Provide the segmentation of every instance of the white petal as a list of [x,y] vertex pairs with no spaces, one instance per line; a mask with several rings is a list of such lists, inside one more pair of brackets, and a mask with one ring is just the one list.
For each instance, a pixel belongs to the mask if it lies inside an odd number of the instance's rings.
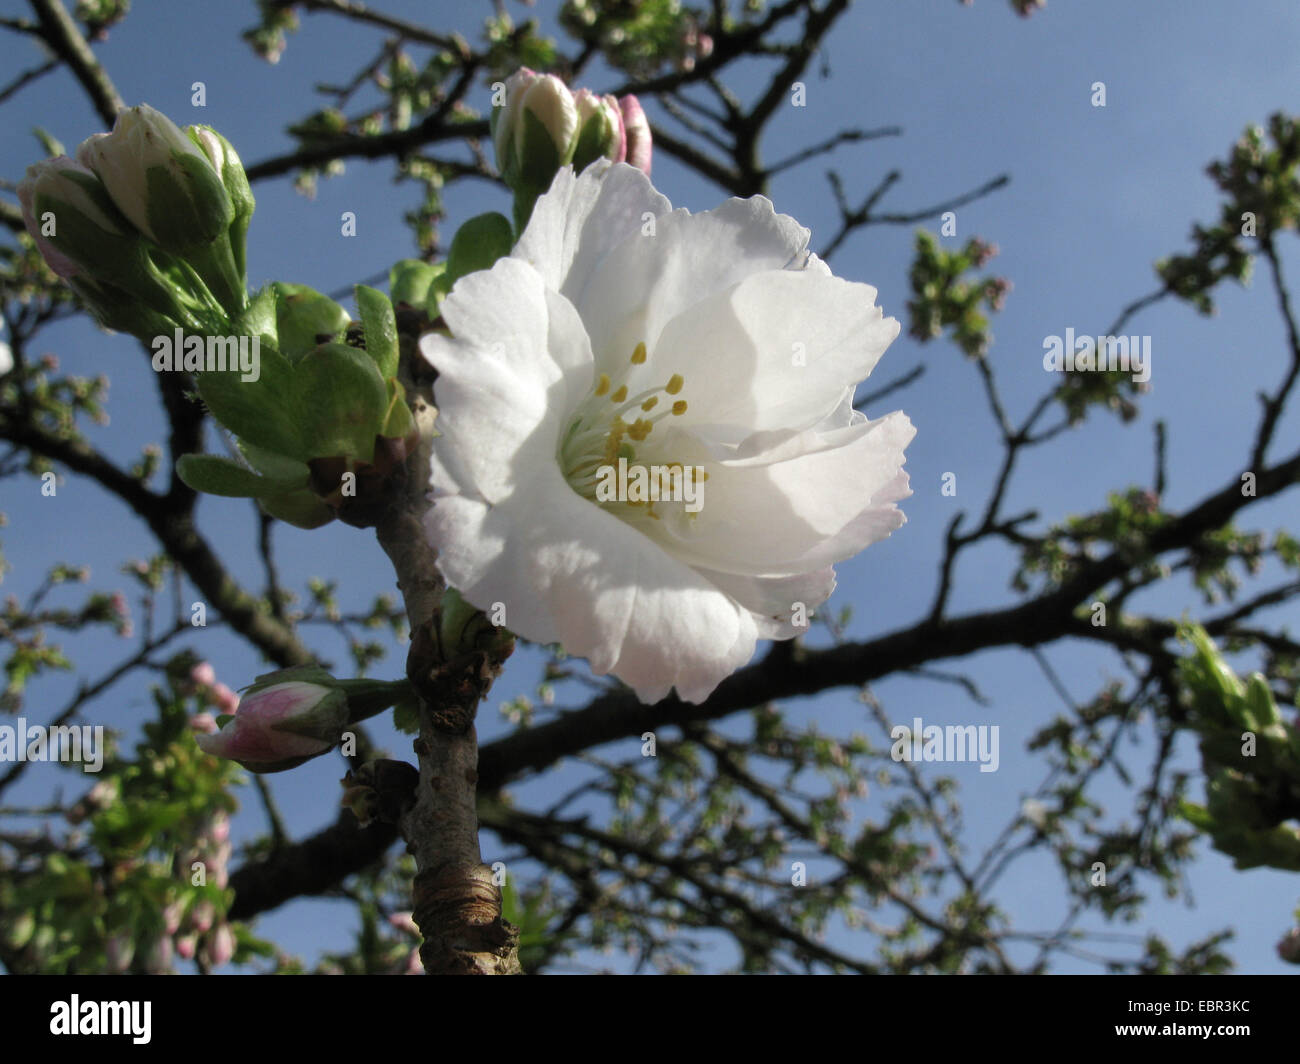
[[600,267],[580,289],[571,284],[565,290],[585,321],[599,368],[608,371],[613,364],[621,366],[640,340],[653,347],[664,325],[696,303],[733,287],[751,274],[770,270],[803,269],[809,232],[788,216],[776,214],[769,200],[760,196],[745,200],[731,199],[716,209],[692,215],[681,209],[657,219],[653,236],[639,231],[623,240],[604,257]]
[[556,472],[552,481],[543,477],[500,506],[458,496],[436,500],[427,520],[431,542],[440,549],[439,568],[468,601],[484,610],[502,602],[508,628],[538,642],[560,642],[568,653],[587,657],[595,674],[614,673],[649,703],[663,698],[672,686],[687,701],[702,701],[723,679],[752,656],[758,633],[751,614],[689,567],[671,557],[638,531],[571,491]]
[[677,459],[685,463],[701,462],[708,473],[699,512],[692,517],[679,508],[666,511],[655,529],[656,537],[678,556],[700,566],[738,574],[773,576],[804,573],[844,560],[903,525],[905,518],[894,504],[909,495],[903,450],[916,431],[904,414],[898,411],[876,421],[863,421],[829,433],[759,433],[725,461],[707,461],[704,449]]
[[834,569],[828,567],[793,576],[777,577],[748,576],[705,569],[697,567],[697,571],[751,612],[760,637],[767,639],[788,639],[807,631],[806,625],[795,625],[794,616],[797,604],[804,606],[806,617],[811,617],[815,608],[825,602],[833,591],[836,584]]
[[564,413],[571,406],[570,387],[589,387],[592,360],[580,322],[565,301],[546,292],[537,271],[517,260],[502,259],[490,270],[467,275],[457,283],[443,304],[443,314],[456,339],[430,334],[421,341],[421,352],[440,372],[434,389],[439,407],[437,427],[442,436],[434,441],[434,488],[446,491],[456,486],[492,503],[509,496],[519,478],[533,475],[533,465],[552,464]]
[[805,272],[770,271],[750,276],[731,289],[696,304],[672,320],[660,334],[636,380],[652,385],[679,373],[686,383],[678,398],[688,401],[688,410],[678,423],[703,433],[703,426],[718,426],[717,438],[734,443],[750,432],[777,428],[800,429],[816,425],[836,410],[851,387],[868,376],[901,327],[894,318],[884,318],[872,286]]
[[511,255],[537,268],[548,288],[573,298],[573,292],[582,290],[610,250],[625,239],[640,232],[644,215],[659,216],[672,209],[668,200],[653,189],[646,174],[626,164],[596,163],[577,176],[569,166],[559,170],[549,191],[538,198],[529,222]]

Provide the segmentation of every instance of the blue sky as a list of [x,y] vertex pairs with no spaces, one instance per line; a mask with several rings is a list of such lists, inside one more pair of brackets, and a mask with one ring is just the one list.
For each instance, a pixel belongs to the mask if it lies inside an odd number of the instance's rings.
[[[1217,192],[1203,171],[1243,130],[1296,99],[1300,9],[1288,0],[1255,0],[1230,7],[1208,0],[1054,2],[1028,21],[1014,17],[1003,0],[896,0],[855,5],[825,49],[830,80],[808,71],[806,107],[779,111],[764,152],[775,161],[848,125],[902,125],[904,136],[842,147],[832,159],[855,202],[893,168],[903,176],[881,209],[905,211],[942,201],[1006,171],[1010,186],[958,212],[958,240],[978,234],[1001,248],[989,268],[1014,282],[990,357],[1014,421],[1048,386],[1041,363],[1045,335],[1102,332],[1125,304],[1155,287],[1152,260],[1185,249],[1191,224],[1217,216]],[[1153,478],[1153,421],[1163,417],[1169,430],[1168,508],[1182,510],[1244,469],[1261,386],[1274,387],[1284,368],[1282,328],[1261,275],[1250,289],[1224,286],[1215,319],[1169,302],[1139,316],[1126,330],[1152,338],[1153,374],[1142,417],[1129,426],[1104,415],[1027,457],[1007,499],[1007,513],[1036,508],[1048,521],[1101,505],[1107,491]],[[179,121],[215,124],[251,163],[288,147],[283,127],[307,113],[311,85],[348,77],[378,46],[380,35],[333,19],[308,16],[276,67],[259,61],[237,37],[254,19],[252,3],[184,4],[136,0],[130,17],[98,51],[128,103],[148,102]],[[854,603],[851,637],[863,638],[914,622],[928,609],[945,526],[956,508],[981,509],[1000,456],[977,376],[958,351],[944,344],[917,345],[903,331],[872,377],[885,382],[925,362],[923,379],[872,415],[902,407],[919,430],[906,462],[914,489],[903,530],[841,567],[835,603]],[[348,162],[344,176],[322,182],[314,200],[293,193],[286,179],[261,184],[249,245],[249,281],[290,280],[331,291],[382,271],[413,247],[400,219],[417,190],[391,184],[391,163]],[[875,686],[893,719],[1000,725],[1002,768],[983,775],[972,765],[940,766],[961,782],[970,847],[994,837],[1044,771],[1023,740],[1063,707],[1027,654],[1002,650],[959,663],[993,701],[979,708],[950,687],[899,677]],[[56,559],[92,564],[95,586],[119,587],[116,565],[151,549],[141,522],[87,482],[70,479],[55,500],[41,499],[35,482],[8,480],[0,490],[5,550],[14,566],[2,589],[23,597]],[[1196,905],[1152,901],[1142,924],[1181,945],[1225,925],[1237,929],[1230,951],[1242,972],[1285,972],[1273,949],[1300,896],[1295,877],[1265,870],[1239,873],[1206,846],[1189,874]],[[111,425],[89,435],[122,463],[162,435],[148,366],[131,341],[71,320],[46,331],[37,353],[54,350],[73,371],[112,375]],[[392,586],[386,561],[368,534],[336,525],[315,534],[282,527],[277,538],[286,582],[300,586],[309,575],[339,576],[343,602],[358,605]],[[70,147],[101,127],[67,74],[60,71],[0,110],[0,176],[14,181],[40,150],[29,129],[40,124]],[[904,320],[913,228],[880,226],[855,234],[831,262],[837,274],[876,285],[884,312]],[[274,781],[291,831],[305,833],[334,818],[339,765],[328,757]],[[816,249],[836,231],[837,213],[819,160],[780,176],[773,185],[774,203],[812,229]],[[261,921],[261,931],[307,957],[344,940],[335,903],[303,901]],[[207,498],[200,506],[207,531],[241,579],[260,587],[247,502]],[[1061,905],[1054,871],[1026,862],[997,895],[1020,927],[1051,928]],[[989,548],[963,558],[950,608],[955,613],[1010,602],[1010,558]],[[1045,651],[1077,700],[1089,698],[1121,665],[1090,648],[1058,643]],[[473,34],[490,5],[386,0],[383,11]],[[214,627],[188,641],[234,687],[260,671],[253,656]],[[723,194],[659,153],[654,181],[675,204],[706,210]],[[495,707],[536,682],[535,660],[512,665],[479,714],[482,739],[507,730]],[[862,727],[860,707],[842,691],[799,703],[796,716],[846,730]],[[148,709],[144,688],[128,685],[93,707],[91,722],[126,728]],[[448,235],[460,220],[507,203],[503,190],[468,181],[449,197]],[[83,676],[98,676],[127,648],[99,637],[70,642]],[[1247,511],[1252,528],[1296,527],[1294,494]],[[76,680],[58,677],[35,688],[28,715],[63,704]],[[25,40],[0,35],[0,68],[20,70],[36,61]],[[1197,603],[1178,586],[1133,604],[1173,615]],[[235,838],[261,830],[261,815],[250,790]],[[1114,812],[1128,809],[1132,798],[1112,777],[1101,793]],[[343,645],[317,630],[311,644],[341,663]],[[1300,427],[1293,409],[1278,431],[1279,455]],[[760,84],[753,64],[730,81],[743,94]],[[50,782],[29,772],[23,799],[45,792]],[[1140,745],[1123,754],[1139,774],[1151,751]],[[191,83],[207,85],[207,108],[190,107]],[[341,212],[357,213],[357,236],[340,236]],[[957,473],[957,498],[939,494],[944,472]],[[530,796],[557,793],[555,780],[529,785]],[[1090,105],[1096,81],[1106,84],[1106,107]],[[1300,276],[1295,249],[1283,244],[1291,278]],[[1293,603],[1271,617],[1295,625]],[[1184,768],[1197,764],[1190,742],[1181,752]],[[396,675],[400,654],[381,667]],[[608,88],[597,69],[588,83]]]

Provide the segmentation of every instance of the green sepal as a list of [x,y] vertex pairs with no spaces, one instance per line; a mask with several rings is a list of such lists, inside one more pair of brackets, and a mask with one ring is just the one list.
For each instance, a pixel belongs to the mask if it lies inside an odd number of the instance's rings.
[[542,189],[548,188],[559,169],[572,160],[577,138],[572,138],[562,154],[550,132],[538,117],[531,110],[524,108],[521,115],[523,130],[517,162],[518,182]]
[[431,264],[415,259],[403,259],[393,265],[389,274],[389,279],[391,298],[393,305],[404,302],[414,307],[423,307],[427,302],[430,287],[443,268],[442,264]]
[[572,158],[573,169],[579,173],[592,163],[601,158],[611,157],[611,149],[617,147],[617,130],[611,128],[603,106],[600,111],[582,125]]
[[403,439],[414,429],[413,417],[405,401],[405,391],[401,383],[395,378],[390,377],[386,382],[388,393],[388,407],[381,435],[396,439]]
[[269,346],[280,350],[277,322],[277,294],[274,285],[266,285],[253,296],[242,313],[232,324],[233,334],[259,338],[261,350]]
[[317,665],[305,665],[284,668],[257,675],[252,682],[238,689],[241,694],[248,695],[265,688],[288,682],[309,683],[331,687],[336,685],[336,681],[329,671]]
[[236,441],[237,446],[241,453],[255,471],[272,480],[290,485],[291,487],[306,486],[310,477],[310,470],[305,462],[257,446],[246,440],[241,439]]
[[490,268],[498,259],[510,253],[514,242],[513,232],[509,220],[497,212],[490,212],[473,217],[464,223],[454,237],[448,255],[444,272],[433,282],[432,290],[442,295],[450,291],[457,280],[470,273]]
[[355,289],[356,300],[362,323],[366,352],[375,362],[383,379],[395,377],[398,371],[399,353],[396,319],[393,306],[388,297],[378,290],[364,285],[357,285]]
[[375,437],[380,433],[388,414],[388,390],[375,364],[364,351],[337,343],[321,344],[294,367],[296,392],[304,418],[301,425],[307,458],[346,456],[369,462],[373,459]]
[[394,708],[393,722],[398,731],[411,735],[419,734],[420,726],[418,712],[418,703],[413,699],[400,701]]
[[176,471],[181,480],[196,491],[227,497],[266,497],[283,494],[288,490],[307,486],[307,467],[303,466],[303,475],[299,483],[271,480],[223,456],[207,454],[189,454],[181,456],[176,465]]
[[200,396],[218,422],[239,437],[267,450],[301,459],[312,457],[305,447],[304,437],[299,428],[303,407],[297,398],[294,368],[273,346],[260,349],[260,376],[256,382],[243,382],[238,374],[218,372],[198,373],[197,385]]
[[307,488],[287,494],[259,499],[259,505],[269,515],[296,527],[307,530],[318,528],[330,523],[336,516],[336,512]]
[[351,320],[345,309],[335,301],[306,285],[274,282],[271,286],[276,295],[276,315],[280,349],[291,362],[297,362],[321,343],[318,337],[327,336],[332,340],[339,339]]
[[1248,681],[1245,699],[1252,715],[1261,729],[1280,723],[1281,719],[1279,715],[1267,682],[1262,674],[1256,672],[1251,675]]
[[183,172],[183,176],[163,165],[151,166],[146,171],[147,216],[152,235],[159,246],[174,253],[183,254],[199,245],[207,244],[225,235],[234,216],[234,209],[225,188],[205,157],[175,151],[172,155],[172,164]]

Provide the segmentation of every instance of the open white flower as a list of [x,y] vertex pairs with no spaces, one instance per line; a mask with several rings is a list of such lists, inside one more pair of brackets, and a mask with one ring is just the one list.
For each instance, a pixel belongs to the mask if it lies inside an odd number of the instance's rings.
[[[648,702],[663,698],[674,685],[682,699],[699,701],[752,656],[758,638],[792,638],[834,587],[833,567],[905,522],[895,503],[910,494],[902,454],[915,429],[900,411],[872,421],[851,409],[854,386],[868,375],[900,327],[875,306],[875,288],[838,279],[807,247],[810,233],[759,196],[693,215],[672,205],[631,165],[595,165],[579,175],[561,169],[511,255],[458,281],[441,307],[454,339],[432,334],[422,341],[423,354],[440,372],[435,386],[442,436],[435,441],[428,531],[446,580],[479,609],[502,603],[513,632],[587,658],[595,674],[614,673]],[[707,479],[693,511],[688,501],[598,501],[602,468],[621,458],[631,467],[697,467]]]

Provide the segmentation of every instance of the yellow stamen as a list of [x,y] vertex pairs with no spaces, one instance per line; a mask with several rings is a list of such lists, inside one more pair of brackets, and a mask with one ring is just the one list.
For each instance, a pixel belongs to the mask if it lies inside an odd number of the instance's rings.
[[674,403],[672,409],[672,414],[675,416],[682,416],[687,410],[688,403],[682,399]]
[[644,441],[648,436],[653,428],[653,423],[645,419],[638,419],[627,429],[627,435],[633,440],[637,442]]
[[628,392],[626,385],[621,385],[610,397],[612,402],[617,403],[621,403],[626,400]]
[[611,384],[608,374],[602,373],[599,378],[594,394],[597,396],[604,396],[610,390]]
[[645,363],[647,358],[647,349],[643,340],[637,344],[631,359],[632,364],[637,365]]
[[674,374],[666,385],[665,390],[671,395],[676,395],[681,391],[684,385],[684,378],[679,374]]
[[658,403],[658,396],[653,396],[641,404],[641,409],[647,412],[653,409]]

